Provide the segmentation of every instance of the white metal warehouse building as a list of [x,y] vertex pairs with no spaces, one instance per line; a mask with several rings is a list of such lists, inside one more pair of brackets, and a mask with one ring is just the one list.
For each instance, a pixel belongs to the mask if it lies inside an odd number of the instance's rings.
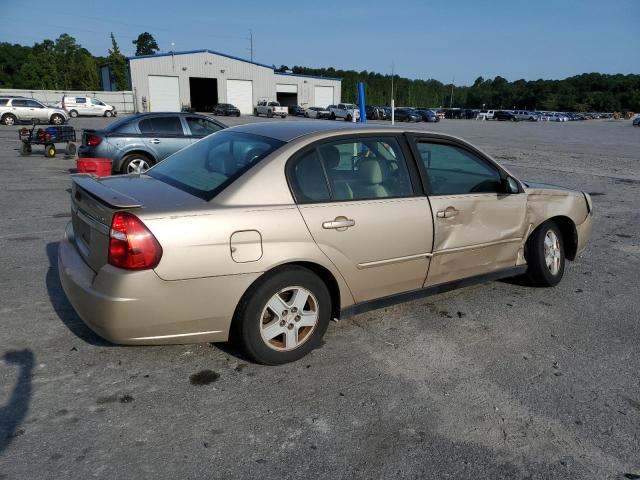
[[278,101],[285,106],[298,104],[306,107],[317,106],[323,107],[341,102],[341,82],[339,78],[320,77],[276,72],[274,67],[246,60],[209,50],[196,50],[135,57],[129,57],[130,78],[137,111],[180,111],[185,105],[199,111],[209,111],[218,103],[229,103],[238,107],[243,114],[251,114],[257,102],[263,100]]

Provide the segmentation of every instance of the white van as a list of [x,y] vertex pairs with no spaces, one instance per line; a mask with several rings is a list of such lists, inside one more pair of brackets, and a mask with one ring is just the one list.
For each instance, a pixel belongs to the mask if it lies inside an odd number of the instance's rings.
[[85,116],[100,116],[111,117],[117,114],[116,110],[114,106],[108,105],[97,99],[92,97],[78,96],[63,96],[62,101],[62,108],[68,112],[70,117],[74,118],[80,115]]

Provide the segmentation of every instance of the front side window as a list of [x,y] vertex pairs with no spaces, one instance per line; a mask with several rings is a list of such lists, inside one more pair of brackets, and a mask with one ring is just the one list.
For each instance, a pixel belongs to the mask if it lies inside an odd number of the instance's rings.
[[95,98],[92,98],[91,100],[92,104],[99,106],[104,106],[105,104],[101,101]]
[[448,195],[482,193],[500,193],[504,191],[499,171],[494,167],[470,152],[457,146],[445,144],[422,142],[418,142],[417,148],[423,166],[427,174],[431,195]]
[[210,200],[255,164],[285,143],[271,138],[236,132],[227,132],[223,130],[213,135],[208,136],[194,144],[172,155],[149,170],[147,174],[170,185],[206,200]]
[[26,106],[32,108],[44,108],[44,107],[41,103],[34,100],[27,100],[26,102]]
[[396,138],[378,138],[372,137],[337,141],[319,145],[295,161],[289,174],[296,198],[299,203],[306,203],[324,201],[343,201],[405,197],[414,195],[406,162]]
[[222,127],[212,121],[199,117],[187,117],[186,120],[189,128],[193,136],[206,136],[210,134],[214,133],[222,129]]

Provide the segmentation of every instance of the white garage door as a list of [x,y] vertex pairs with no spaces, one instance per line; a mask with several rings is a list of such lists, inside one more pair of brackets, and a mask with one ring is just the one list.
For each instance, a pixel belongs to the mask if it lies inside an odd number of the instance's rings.
[[322,107],[324,108],[334,103],[334,88],[330,86],[315,86],[315,101],[314,106]]
[[227,80],[227,102],[235,106],[244,114],[251,114],[253,111],[253,100],[252,81],[248,80]]
[[298,93],[298,89],[297,85],[293,84],[276,84],[276,92],[279,93]]
[[162,76],[150,76],[148,77],[149,89],[149,107],[150,111],[161,112],[179,112],[181,109],[178,77]]

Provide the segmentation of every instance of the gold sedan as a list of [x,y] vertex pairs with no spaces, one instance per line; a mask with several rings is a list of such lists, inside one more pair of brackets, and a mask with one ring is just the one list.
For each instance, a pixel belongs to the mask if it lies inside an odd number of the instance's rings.
[[582,252],[591,234],[592,204],[588,194],[563,188],[520,181],[477,148],[452,136],[412,130],[303,122],[271,122],[239,126],[210,135],[153,167],[145,173],[99,179],[88,175],[74,175],[71,196],[72,216],[59,249],[59,273],[65,293],[83,321],[102,337],[119,344],[163,344],[237,340],[253,360],[266,364],[279,364],[297,360],[318,346],[330,320],[489,280],[522,275],[534,286],[556,286],[563,276],[566,259],[573,260]]

